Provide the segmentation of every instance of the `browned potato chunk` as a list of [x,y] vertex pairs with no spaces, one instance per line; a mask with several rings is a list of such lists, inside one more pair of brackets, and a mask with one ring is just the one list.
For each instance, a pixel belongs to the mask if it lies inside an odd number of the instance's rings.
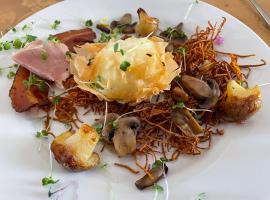
[[69,131],[63,133],[55,138],[51,145],[51,149],[53,153],[55,158],[58,162],[60,164],[66,168],[71,170],[76,171],[86,170],[94,167],[98,165],[100,160],[99,155],[93,151],[95,147],[99,140],[99,135],[94,128],[93,128],[85,124],[74,134]]
[[235,81],[233,80],[232,80],[228,82],[227,87],[227,98],[225,101],[222,105],[222,109],[225,113],[225,117],[229,119],[230,120],[239,122],[243,121],[247,119],[260,109],[261,105],[261,92],[259,86],[255,86],[255,87],[251,89],[247,88],[249,89],[244,88]]

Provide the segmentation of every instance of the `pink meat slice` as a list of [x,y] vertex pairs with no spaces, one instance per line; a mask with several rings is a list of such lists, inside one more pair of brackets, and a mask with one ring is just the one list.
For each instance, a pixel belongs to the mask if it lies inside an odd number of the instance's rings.
[[[62,82],[68,78],[70,74],[69,71],[69,63],[66,59],[66,52],[69,51],[68,47],[62,43],[44,42],[40,40],[32,41],[26,48],[20,50],[13,55],[13,60],[27,69],[31,72],[47,80],[54,81],[58,87],[63,88]],[[43,54],[43,59],[42,57]]]

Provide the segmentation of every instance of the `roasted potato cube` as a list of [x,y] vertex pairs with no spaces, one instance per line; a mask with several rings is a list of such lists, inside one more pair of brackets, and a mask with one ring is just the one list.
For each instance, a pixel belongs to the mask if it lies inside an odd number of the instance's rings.
[[76,171],[86,170],[94,167],[99,164],[100,159],[97,153],[93,152],[95,147],[99,140],[99,135],[94,128],[93,128],[85,124],[74,134],[69,131],[63,133],[55,138],[51,145],[51,149],[53,153],[55,158],[58,162],[60,164],[66,168],[71,170]]
[[259,86],[255,86],[255,87],[251,89],[249,88],[245,88],[240,85],[236,82],[236,81],[232,80],[228,82],[227,87],[227,96],[226,100],[222,104],[222,110],[224,111],[225,115],[226,118],[232,121],[240,122],[245,120],[247,119],[260,109],[261,105],[261,92]]

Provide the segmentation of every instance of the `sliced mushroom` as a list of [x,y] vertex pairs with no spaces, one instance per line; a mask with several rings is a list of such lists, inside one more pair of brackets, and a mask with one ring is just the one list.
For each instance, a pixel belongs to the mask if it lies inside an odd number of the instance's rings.
[[113,139],[112,138],[116,152],[119,156],[125,156],[125,155],[133,153],[136,149],[136,134],[140,127],[140,121],[135,117],[124,117],[126,118],[122,118],[117,121],[116,127]]
[[[149,172],[153,177],[149,177],[149,175],[147,174],[143,177],[135,182],[136,187],[141,190],[143,190],[145,188],[153,185],[161,179],[164,175],[163,173],[167,174],[168,172],[168,166],[167,168],[166,164],[163,164],[151,169]],[[163,167],[164,165],[164,169]]]
[[131,34],[135,33],[135,27],[137,23],[137,22],[132,23],[134,24],[128,24],[122,27],[122,31],[120,31],[124,34]]
[[89,169],[94,167],[99,164],[100,158],[97,153],[93,152],[95,147],[99,140],[99,135],[94,128],[84,124],[75,134],[69,131],[65,132],[58,136],[54,139],[51,145],[51,149],[57,162],[66,168],[75,171],[80,171]]
[[203,129],[197,121],[192,115],[186,108],[180,109],[179,110],[178,108],[173,110],[171,115],[172,119],[173,122],[187,135],[192,135],[201,133],[203,130]]
[[152,33],[153,35],[158,30],[159,24],[159,20],[156,18],[148,16],[148,15],[144,9],[140,8],[137,11],[139,17],[139,21],[135,28],[136,33],[142,36],[147,36]]
[[200,79],[187,75],[183,75],[181,81],[182,85],[188,90],[195,96],[195,98],[204,100],[210,97],[211,97],[212,92],[210,86],[204,81]]
[[118,26],[121,25],[119,26],[130,24],[132,23],[132,15],[129,13],[127,13],[123,15],[119,21],[114,20],[111,22],[110,27],[112,30]]
[[[113,144],[112,143],[112,138],[114,137],[115,129],[113,126],[112,122],[118,118],[120,116],[116,113],[108,113],[106,117],[106,123],[105,128],[102,129],[102,134],[103,138],[105,141],[105,142]],[[94,125],[94,126],[98,125],[102,125],[103,126],[105,118],[104,116],[103,118],[99,119]]]
[[173,98],[177,101],[181,101],[185,102],[188,101],[189,97],[187,93],[181,88],[180,87],[176,87],[172,90],[173,96]]
[[211,96],[207,98],[206,97],[206,101],[205,99],[204,102],[199,105],[200,107],[205,109],[209,109],[216,105],[219,99],[220,94],[220,90],[219,86],[215,80],[213,79],[208,79],[207,82],[210,87],[212,91]]

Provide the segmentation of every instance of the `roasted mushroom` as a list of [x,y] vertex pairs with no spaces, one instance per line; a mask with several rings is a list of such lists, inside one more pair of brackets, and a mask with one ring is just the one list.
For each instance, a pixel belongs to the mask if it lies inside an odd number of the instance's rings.
[[240,85],[239,85],[236,81],[232,80],[228,82],[227,87],[227,98],[222,104],[221,108],[225,115],[226,116],[224,116],[227,120],[240,122],[245,120],[252,116],[255,113],[261,108],[261,92],[259,86],[255,86],[255,87],[251,89],[249,88],[245,88]]
[[188,101],[189,97],[187,93],[181,88],[180,87],[176,87],[172,90],[173,98],[177,101],[181,101],[185,102]]
[[96,28],[105,33],[109,34],[111,31],[106,25],[102,24],[98,24],[97,23]]
[[140,127],[140,121],[135,117],[127,117],[123,118],[120,118],[116,123],[116,128],[114,133],[114,137],[112,138],[114,145],[116,153],[120,156],[125,156],[125,155],[133,153],[136,149],[136,134]]
[[132,15],[129,13],[127,13],[123,15],[119,21],[117,21],[115,20],[111,22],[110,26],[111,30],[116,29],[114,28],[119,28],[121,32],[121,33],[126,34],[131,34],[135,33],[135,27],[137,23],[132,23]]
[[173,110],[171,116],[172,120],[175,124],[178,127],[187,135],[192,135],[201,133],[203,130],[203,129],[197,121],[187,109],[185,108],[179,109],[181,108],[178,108]]
[[159,24],[159,20],[156,18],[148,16],[148,15],[144,9],[140,8],[137,11],[139,17],[139,21],[135,28],[136,33],[140,35],[141,36],[147,36],[152,33],[153,35],[158,30]]
[[195,98],[203,100],[208,98],[211,97],[212,92],[210,86],[204,81],[200,79],[187,75],[183,75],[181,79],[181,83],[184,87],[186,89],[192,93],[192,94]]
[[219,99],[220,94],[220,90],[219,86],[215,80],[213,79],[208,79],[207,82],[211,89],[211,96],[207,98],[200,104],[198,105],[202,108],[205,109],[209,109],[216,105]]
[[55,138],[51,145],[51,149],[57,162],[64,167],[73,171],[80,171],[89,169],[94,167],[99,164],[100,158],[97,153],[93,152],[95,147],[99,140],[99,135],[94,128],[93,128],[85,124],[74,134],[69,131],[63,133]]
[[135,182],[136,187],[141,190],[143,190],[145,188],[153,185],[158,181],[164,176],[164,172],[166,175],[168,172],[168,168],[165,163],[164,163],[152,168],[149,172],[151,175],[151,177],[147,174],[140,179]]

